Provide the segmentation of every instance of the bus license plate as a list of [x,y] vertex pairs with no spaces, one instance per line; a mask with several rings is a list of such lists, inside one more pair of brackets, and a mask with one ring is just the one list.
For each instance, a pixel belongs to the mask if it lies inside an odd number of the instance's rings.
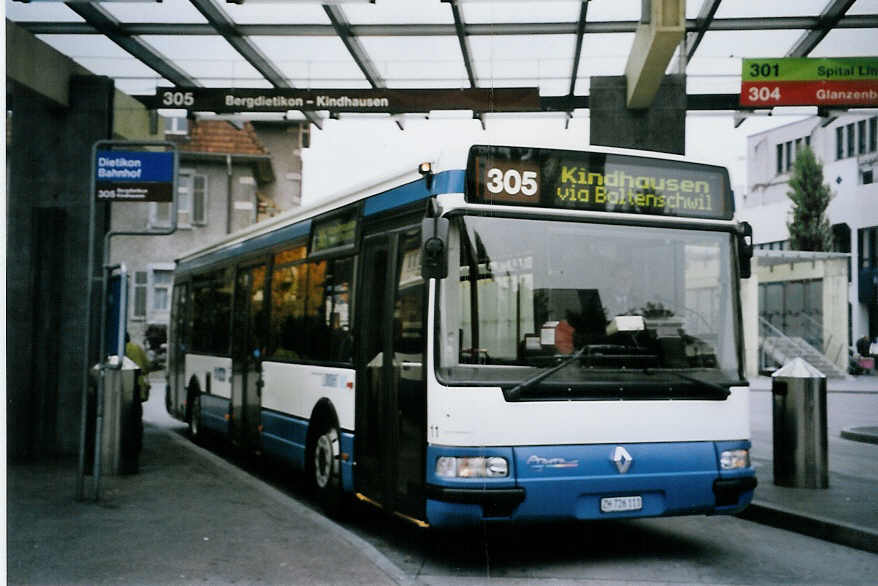
[[600,502],[601,511],[605,513],[612,512],[634,511],[642,509],[642,496],[627,496],[625,497],[614,497],[602,498]]

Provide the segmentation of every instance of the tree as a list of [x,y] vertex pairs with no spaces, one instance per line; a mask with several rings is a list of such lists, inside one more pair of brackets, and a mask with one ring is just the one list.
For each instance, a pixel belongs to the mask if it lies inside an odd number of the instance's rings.
[[816,158],[810,146],[806,146],[797,153],[789,182],[791,190],[787,194],[793,202],[793,220],[787,224],[790,236],[791,250],[831,251],[833,247],[833,237],[831,227],[825,213],[832,196],[829,186],[823,183],[823,166]]

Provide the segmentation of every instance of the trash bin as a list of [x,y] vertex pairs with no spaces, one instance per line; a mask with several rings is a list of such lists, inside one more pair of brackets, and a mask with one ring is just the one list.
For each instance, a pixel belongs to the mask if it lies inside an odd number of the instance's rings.
[[[139,466],[139,457],[142,445],[142,408],[137,383],[140,370],[136,363],[124,356],[121,368],[105,367],[104,374],[103,397],[103,418],[101,430],[101,474],[108,475],[132,474],[137,473]],[[94,445],[95,422],[93,397],[89,397],[89,424],[90,446]],[[95,380],[100,374],[100,369],[97,365],[91,370]],[[93,446],[86,455],[92,461]],[[111,365],[118,359],[112,355],[110,361]],[[90,460],[86,469],[91,470]]]
[[772,374],[773,422],[773,461],[774,483],[781,486],[805,488],[828,488],[827,416],[826,403],[826,376],[802,358],[795,358]]

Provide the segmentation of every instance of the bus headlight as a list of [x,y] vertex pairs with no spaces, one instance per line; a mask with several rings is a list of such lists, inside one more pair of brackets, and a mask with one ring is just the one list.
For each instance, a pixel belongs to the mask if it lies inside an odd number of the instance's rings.
[[722,470],[730,470],[742,468],[748,468],[750,465],[749,451],[745,449],[738,449],[734,450],[729,450],[721,452],[720,457],[720,466]]
[[437,459],[435,473],[437,477],[448,478],[477,478],[488,477],[492,478],[508,476],[508,463],[504,457],[458,457],[442,456]]

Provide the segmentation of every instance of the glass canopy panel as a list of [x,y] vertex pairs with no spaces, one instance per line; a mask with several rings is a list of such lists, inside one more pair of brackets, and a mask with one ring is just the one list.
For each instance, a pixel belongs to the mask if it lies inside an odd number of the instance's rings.
[[736,93],[740,91],[741,83],[741,58],[782,57],[802,34],[802,30],[778,30],[776,31],[708,31],[704,36],[700,45],[687,66],[687,93]]
[[441,37],[360,37],[360,41],[388,88],[413,87],[418,87],[418,81],[421,87],[439,85],[443,87],[470,87],[457,36],[443,36]]
[[512,35],[508,36],[470,36],[470,43],[476,75],[480,78],[480,86],[491,87],[540,86],[542,95],[558,95],[567,93],[572,68],[575,43],[575,35]]
[[107,76],[112,78],[125,77],[137,77],[153,79],[158,79],[158,74],[105,37],[97,35],[37,35],[37,38],[64,54],[94,74]]
[[641,6],[642,0],[616,0],[608,1],[591,2],[589,4],[587,22],[620,21],[639,21],[641,13]]
[[5,15],[7,19],[14,21],[62,22],[83,22],[82,18],[65,5],[61,3],[29,3],[15,2],[11,0],[5,0]]
[[222,37],[200,36],[176,36],[151,35],[141,37],[184,71],[206,86],[216,87],[218,83],[227,86],[246,87],[256,79],[262,78],[258,71],[251,65]]
[[878,51],[878,42],[876,42],[876,31],[872,29],[844,29],[840,30],[833,30],[828,33],[808,56],[813,57],[850,57],[875,56]]
[[370,86],[342,42],[338,37],[289,37],[255,36],[249,38],[297,88],[365,88]]
[[[461,3],[463,21],[468,24],[501,23],[554,22],[577,22],[579,17],[581,2],[569,0],[563,1],[552,0],[536,2],[478,2],[474,1]],[[596,3],[591,3],[589,9],[589,15],[592,8]]]
[[594,76],[617,76],[624,75],[629,53],[635,37],[634,33],[596,33],[584,35],[576,84],[574,94],[579,95],[585,95],[590,93],[590,78]]
[[818,16],[832,0],[797,0],[793,2],[767,2],[763,0],[728,0],[721,3],[715,15],[715,19],[726,18],[762,17],[809,16]]
[[150,3],[138,2],[102,2],[100,6],[118,20],[123,23],[206,23],[207,21],[195,7],[188,2],[154,2]]
[[849,15],[878,14],[878,0],[857,0],[845,14]]
[[630,51],[635,37],[634,33],[597,33],[584,35],[580,58],[578,77],[582,78],[594,76],[604,76],[623,75]]
[[687,0],[686,5],[686,19],[693,19],[697,18],[704,3],[712,0]]
[[223,3],[223,9],[236,24],[330,24],[329,19],[322,7],[316,3],[246,3],[238,4]]
[[155,77],[153,78],[115,78],[115,88],[120,91],[129,95],[154,95],[156,87],[165,87],[173,85],[170,81],[162,77]]
[[437,2],[412,2],[412,0],[382,0],[374,4],[344,3],[339,5],[351,25],[364,24],[448,24],[453,23],[453,15],[449,4]]

